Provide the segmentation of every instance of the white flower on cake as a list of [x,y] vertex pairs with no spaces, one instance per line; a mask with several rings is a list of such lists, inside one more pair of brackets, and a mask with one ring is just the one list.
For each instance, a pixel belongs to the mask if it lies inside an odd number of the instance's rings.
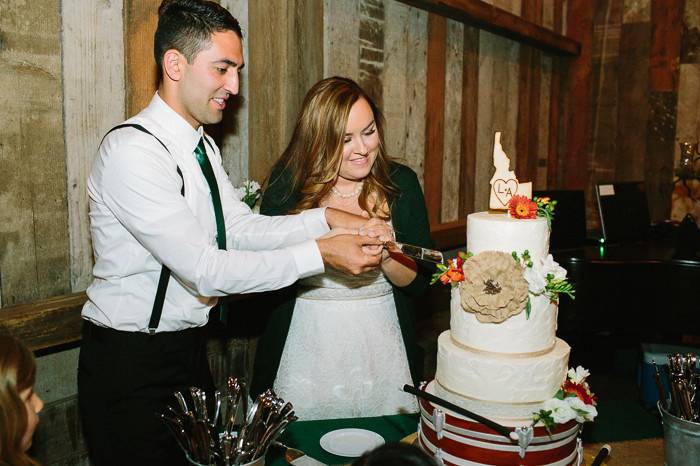
[[549,282],[555,280],[561,281],[566,280],[567,271],[556,262],[550,253],[545,258],[533,261],[531,267],[525,267],[524,276],[529,285],[529,289],[532,294],[537,295],[544,293]]
[[597,410],[595,406],[586,404],[584,401],[577,397],[570,397],[564,398],[574,412],[576,413],[575,420],[580,423],[593,421],[593,420],[597,415]]
[[576,384],[583,384],[588,376],[591,375],[589,371],[581,366],[578,366],[576,369],[570,368],[567,373],[567,378]]
[[551,412],[551,416],[555,423],[559,424],[563,424],[575,418],[577,414],[572,407],[569,402],[564,399],[553,398],[544,402],[543,409]]
[[545,401],[542,409],[538,412],[533,413],[533,425],[541,421],[549,433],[556,424],[562,424],[574,420],[579,423],[590,422],[597,416],[596,399],[585,379],[590,375],[589,371],[579,365],[576,369],[570,368],[567,372],[566,379],[553,398]]

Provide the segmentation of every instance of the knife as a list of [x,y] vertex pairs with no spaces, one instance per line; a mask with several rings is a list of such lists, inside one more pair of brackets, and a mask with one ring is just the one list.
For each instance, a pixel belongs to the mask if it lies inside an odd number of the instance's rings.
[[285,461],[290,464],[297,466],[329,466],[325,463],[323,463],[307,455],[303,451],[293,448],[289,447],[280,442],[274,442],[275,446],[283,449]]
[[392,241],[388,241],[384,243],[384,247],[390,252],[399,253],[411,258],[440,264],[444,263],[444,260],[442,252],[413,245]]

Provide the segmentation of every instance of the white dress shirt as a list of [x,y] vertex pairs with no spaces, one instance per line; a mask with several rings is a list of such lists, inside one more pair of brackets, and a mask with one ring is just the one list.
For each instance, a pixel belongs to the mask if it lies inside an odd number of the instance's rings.
[[[219,250],[216,243],[216,223],[209,187],[194,154],[194,150],[203,134],[201,127],[196,131],[156,94],[146,109],[126,122],[140,124],[160,139],[168,148],[170,155],[154,137],[132,128],[119,129],[109,134],[100,147],[88,181],[91,232],[95,259],[94,280],[87,290],[88,300],[81,312],[84,318],[98,325],[126,331],[147,331],[162,263],[172,271],[158,331],[175,331],[207,324],[209,310],[221,295],[266,291],[284,287],[299,279],[325,271],[315,238],[328,231],[324,209],[312,209],[295,216],[270,217],[253,214],[247,205],[237,199],[232,186],[222,166],[220,154],[214,143],[205,145],[219,188],[227,236],[227,250]],[[177,172],[179,166],[184,179],[185,197],[180,194],[183,182]]]

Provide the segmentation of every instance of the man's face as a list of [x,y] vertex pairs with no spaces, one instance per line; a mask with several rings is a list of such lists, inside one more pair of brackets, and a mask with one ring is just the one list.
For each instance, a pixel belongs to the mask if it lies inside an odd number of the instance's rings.
[[223,117],[223,111],[230,95],[237,95],[239,91],[239,72],[244,65],[241,40],[235,32],[231,31],[214,32],[210,38],[210,44],[196,55],[191,64],[185,63],[178,90],[180,108],[176,109],[195,129],[202,125],[219,123]]

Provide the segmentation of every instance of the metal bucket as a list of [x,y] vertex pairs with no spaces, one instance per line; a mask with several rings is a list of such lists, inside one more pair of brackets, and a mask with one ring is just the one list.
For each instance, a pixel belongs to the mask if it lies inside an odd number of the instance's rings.
[[673,415],[666,410],[660,401],[656,404],[662,417],[663,428],[664,432],[665,462],[666,466],[697,466],[700,460],[700,423],[686,421]]

